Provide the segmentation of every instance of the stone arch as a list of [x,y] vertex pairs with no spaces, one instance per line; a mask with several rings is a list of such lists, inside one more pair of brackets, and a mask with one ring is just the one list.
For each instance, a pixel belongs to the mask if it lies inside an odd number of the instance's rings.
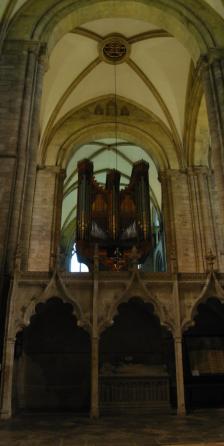
[[[166,313],[162,304],[159,303],[157,298],[150,292],[146,288],[143,283],[140,282],[137,287],[133,285],[136,279],[136,275],[134,273],[128,285],[124,291],[120,295],[115,298],[106,315],[99,325],[99,332],[100,334],[109,326],[113,325],[114,319],[118,314],[118,308],[121,304],[128,303],[132,299],[137,297],[140,300],[146,304],[150,304],[153,306],[154,312],[155,317],[157,317],[160,323],[160,325],[165,327],[169,331],[174,330],[169,321],[166,317]],[[139,280],[137,277],[137,281]]]
[[[104,373],[110,378],[114,373],[118,373],[118,378],[125,370],[137,379],[137,370],[149,370],[154,370],[155,375],[160,371],[165,370],[170,371],[171,361],[174,369],[174,355],[170,354],[173,348],[173,339],[167,328],[162,326],[160,321],[155,313],[153,303],[145,300],[137,294],[131,297],[125,302],[120,303],[119,310],[114,326],[110,327],[101,334],[99,346],[100,381],[107,386],[104,380]],[[136,397],[130,397],[130,405]]]
[[[25,327],[17,333],[15,346],[14,371],[15,377],[14,382],[16,398],[15,407],[18,411],[22,409],[33,410],[78,410],[89,411],[90,393],[90,356],[91,344],[89,334],[79,326],[72,304],[58,297],[52,296],[50,299],[37,303],[35,313],[31,316],[30,325]],[[78,386],[76,389],[76,379],[78,379]]]
[[195,318],[198,314],[198,309],[201,304],[206,304],[209,299],[216,299],[221,303],[219,304],[224,304],[224,298],[220,298],[220,297],[218,294],[210,292],[212,293],[210,295],[209,293],[201,299],[196,302],[192,308],[191,313],[191,319],[188,324],[185,325],[184,330],[185,331],[192,326],[196,325],[195,324]]
[[206,105],[201,76],[201,63],[199,63],[193,75],[194,82],[189,93],[187,109],[188,110],[186,126],[186,136],[185,136],[187,152],[186,156],[187,160],[187,165],[190,166],[196,165],[197,166],[209,166],[209,141],[210,137],[209,132],[208,118]]
[[197,121],[195,131],[194,157],[193,161],[194,165],[205,165],[209,167],[210,162],[209,158],[210,140],[210,134],[209,130],[207,110],[205,101],[205,97],[206,96],[202,95],[198,112]]
[[145,304],[150,304],[153,306],[155,318],[156,316],[162,326],[161,319],[161,311],[158,304],[159,303],[152,299],[146,299],[145,296],[137,295],[136,297],[135,293],[134,293],[129,295],[124,298],[119,300],[113,305],[109,314],[111,317],[111,319],[109,319],[109,323],[102,325],[101,328],[100,332],[102,333],[108,326],[113,325],[114,321],[114,319],[119,313],[118,309],[120,305],[130,302],[133,299],[137,299]]
[[[198,0],[197,6],[193,0],[189,0],[187,4],[181,0],[170,0],[169,5],[162,0],[146,2],[146,0],[124,0],[115,2],[111,0],[108,0],[105,9],[105,2],[101,0],[83,1],[81,5],[67,0],[60,2],[55,2],[55,0],[40,0],[38,3],[38,13],[34,5],[35,1],[31,0],[24,5],[12,21],[8,31],[8,37],[12,39],[32,39],[48,42],[49,51],[53,47],[62,36],[73,29],[87,22],[101,18],[112,17],[127,17],[150,22],[166,30],[176,37],[188,50],[196,62],[199,55],[205,53],[208,48],[223,46],[224,42],[223,31],[223,22],[216,12],[202,0]],[[214,29],[214,18],[217,24]],[[200,9],[200,17],[198,14],[198,9]]]
[[[88,106],[95,111],[96,100],[88,105],[86,110],[84,105],[84,107],[72,110],[53,127],[47,138],[40,147],[39,154],[39,163],[49,165],[59,165],[65,168],[70,158],[78,147],[83,144],[87,143],[91,140],[110,136],[114,137],[114,123],[111,117],[94,115],[94,113],[88,113]],[[159,171],[170,168],[177,169],[182,165],[181,155],[175,145],[171,134],[166,126],[151,114],[142,110],[136,105],[129,104],[130,116],[123,116],[119,118],[117,127],[118,137],[129,140],[131,142],[142,147],[145,151],[149,153],[153,160]],[[151,125],[146,127],[136,120],[135,112],[146,118],[146,122],[151,122]],[[121,103],[125,100],[122,98]]]
[[56,293],[51,296],[38,299],[34,299],[30,301],[25,310],[24,313],[23,321],[20,322],[20,325],[17,325],[17,332],[29,326],[31,322],[31,320],[37,313],[37,307],[42,304],[44,305],[48,302],[53,299],[57,299],[66,305],[67,304],[71,306],[72,308],[72,315],[76,317],[78,321],[81,316],[80,306],[75,301],[73,302],[70,300],[66,299],[62,296],[57,295],[57,293]]
[[203,87],[202,82],[200,76],[197,72],[201,68],[197,68],[195,71],[192,66],[191,71],[192,71],[193,85],[191,85],[190,93],[187,98],[187,106],[186,108],[188,111],[186,118],[185,131],[185,143],[187,151],[186,155],[187,165],[191,166],[195,164],[195,141],[196,129],[198,120],[199,112],[203,94]]
[[206,303],[206,301],[210,298],[214,298],[220,301],[220,303],[224,304],[224,291],[214,275],[210,274],[207,279],[206,283],[202,290],[200,294],[194,301],[192,304],[188,305],[187,312],[187,314],[185,318],[182,323],[182,331],[183,333],[195,324],[195,317],[198,313],[198,308],[200,304]]
[[65,304],[71,305],[73,309],[72,314],[76,317],[77,321],[77,325],[81,327],[89,333],[90,331],[90,323],[91,322],[87,321],[79,304],[77,301],[72,299],[67,296],[63,295],[63,293],[52,290],[52,292],[43,293],[40,295],[29,300],[27,305],[23,307],[20,312],[20,318],[15,320],[15,327],[14,332],[15,334],[22,330],[30,325],[31,318],[36,314],[36,309],[39,304],[44,304],[53,298],[57,298]]
[[[118,138],[125,139],[134,144],[141,146],[146,151],[147,151],[152,158],[158,170],[164,170],[169,168],[170,164],[167,155],[158,141],[148,134],[140,129],[134,128],[130,125],[126,124],[117,124],[117,134]],[[56,163],[64,168],[66,167],[68,161],[78,146],[88,143],[90,140],[99,138],[114,137],[114,122],[101,123],[89,126],[86,128],[81,129],[81,131],[71,135],[71,138],[65,141],[65,142],[61,148],[62,157],[58,157]],[[71,153],[69,147],[73,149]],[[70,154],[69,158],[66,157]]]
[[210,289],[206,295],[194,306],[194,310],[192,315],[194,323],[189,324],[183,334],[183,353],[184,359],[183,363],[185,380],[185,388],[186,402],[189,409],[198,408],[223,406],[223,390],[224,382],[222,373],[223,369],[224,328],[224,310],[223,301],[216,295],[215,290]]

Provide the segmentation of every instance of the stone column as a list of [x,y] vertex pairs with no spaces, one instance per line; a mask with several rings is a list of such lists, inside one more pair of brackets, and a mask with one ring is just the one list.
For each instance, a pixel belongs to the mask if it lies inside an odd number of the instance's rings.
[[97,244],[95,246],[94,261],[93,284],[93,290],[92,313],[92,322],[91,345],[91,406],[91,410],[90,414],[91,418],[99,418],[99,347],[98,324],[98,304],[99,284],[98,271],[99,267],[98,250]]
[[224,270],[224,49],[211,49],[206,55],[202,57],[202,77],[203,83],[207,106],[209,124],[211,139],[211,157],[213,173],[213,210],[215,218],[215,226],[216,244],[219,248],[217,254],[217,261],[219,269],[222,271]]
[[17,399],[16,401],[18,405],[18,409],[23,411],[26,407],[26,402],[25,383],[26,365],[27,357],[23,350],[21,356],[17,361],[18,362],[17,367],[17,373],[15,377],[15,382],[17,393]]
[[91,418],[98,418],[99,416],[99,340],[98,336],[92,336],[91,357],[91,412],[90,414]]
[[173,335],[174,337],[175,356],[176,374],[177,396],[177,415],[186,415],[185,400],[184,380],[183,365],[182,342],[181,318],[180,307],[180,300],[178,282],[178,277],[176,276],[173,287],[173,306],[175,318],[175,330]]
[[217,249],[215,237],[215,229],[213,212],[212,208],[211,185],[211,171],[205,166],[196,166],[187,169],[188,177],[190,198],[192,213],[193,232],[195,251],[196,271],[201,272],[206,271],[206,257],[211,250],[217,256]]
[[162,186],[162,193],[163,203],[162,210],[164,214],[164,225],[166,238],[168,263],[172,272],[195,272],[196,268],[195,255],[195,247],[193,235],[193,228],[191,204],[189,192],[188,179],[186,171],[169,169],[160,173],[160,175]]
[[[62,208],[63,200],[63,188],[65,176],[65,170],[61,169],[55,174],[55,188],[53,208],[53,219],[52,223],[51,244],[51,256],[50,269],[54,269],[55,265],[54,260],[56,257],[60,249],[61,227]],[[66,265],[61,265],[62,269]]]
[[21,224],[19,236],[19,241],[21,248],[21,269],[28,269],[28,255],[32,218],[33,204],[35,187],[37,163],[37,154],[38,142],[40,127],[40,120],[39,120],[42,91],[44,73],[45,73],[47,65],[47,60],[45,54],[45,50],[38,55],[34,77],[32,95],[32,101],[30,113],[30,131],[28,143],[26,170],[26,174],[24,184],[23,201],[21,209]]
[[184,378],[183,373],[183,365],[182,344],[182,337],[180,336],[175,336],[174,338],[175,354],[176,373],[177,395],[177,414],[180,415],[184,415],[186,414],[185,401]]
[[17,250],[22,251],[20,241],[26,232],[22,230],[22,222],[29,221],[28,212],[25,216],[26,201],[29,209],[29,196],[33,192],[32,171],[33,162],[37,150],[38,120],[40,96],[40,85],[42,85],[42,56],[46,46],[41,43],[29,41],[10,41],[6,40],[0,57],[0,95],[1,99],[0,108],[0,357],[2,352],[2,346],[4,335],[4,328],[9,286],[9,278],[14,268],[14,259]]
[[176,253],[177,249],[176,244],[176,238],[174,220],[173,209],[173,205],[171,185],[170,177],[167,171],[159,171],[159,181],[161,182],[162,204],[162,211],[165,239],[166,256],[167,266],[168,271],[175,272],[177,267],[176,260]]
[[61,167],[48,166],[38,167],[36,178],[36,184],[34,198],[31,231],[29,248],[28,267],[29,271],[49,271],[49,269],[53,269],[55,265],[58,245],[60,237],[61,211],[63,188],[64,171],[59,168]]
[[7,419],[11,417],[12,413],[12,396],[13,376],[14,356],[15,342],[15,338],[8,337],[5,342],[5,348],[3,361],[2,372],[1,389],[2,387],[1,396],[1,414],[0,412],[1,419]]
[[34,188],[33,171],[37,149],[38,137],[39,110],[43,72],[42,56],[46,46],[37,42],[15,41],[6,41],[0,60],[0,85],[1,105],[0,128],[0,150],[1,164],[0,181],[2,193],[0,197],[0,236],[1,240],[0,247],[0,263],[3,270],[10,273],[13,269],[15,252],[22,234],[22,222],[26,220],[27,215],[23,217],[26,206],[30,207],[30,196]]

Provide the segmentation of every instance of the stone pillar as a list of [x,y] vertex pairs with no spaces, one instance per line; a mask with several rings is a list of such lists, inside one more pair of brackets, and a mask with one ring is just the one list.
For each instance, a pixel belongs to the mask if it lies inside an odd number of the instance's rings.
[[0,412],[1,419],[7,419],[11,417],[12,413],[12,396],[13,376],[14,356],[15,342],[15,338],[8,337],[5,342],[5,348],[2,369],[1,390],[1,414]]
[[19,241],[21,248],[21,269],[28,269],[28,257],[30,236],[32,219],[33,204],[36,178],[37,158],[38,139],[39,137],[40,125],[39,118],[41,101],[43,80],[44,73],[46,70],[46,58],[45,54],[40,53],[36,67],[32,97],[32,106],[30,120],[31,120],[28,147],[26,171],[26,175],[24,185],[24,199],[21,211],[22,218],[21,219],[21,227],[19,237]]
[[[63,190],[65,175],[65,170],[61,169],[55,174],[55,188],[53,208],[52,234],[51,237],[51,256],[50,269],[54,270],[55,266],[54,259],[56,259],[57,254],[60,250],[61,226],[62,209],[63,199]],[[62,269],[66,265],[61,265]]]
[[2,192],[0,198],[0,262],[2,270],[11,272],[13,268],[15,251],[24,230],[22,229],[23,221],[29,220],[28,214],[23,218],[26,206],[30,207],[30,197],[34,188],[33,171],[37,149],[38,137],[39,110],[43,72],[43,53],[45,46],[37,42],[6,41],[0,60],[0,88],[1,102],[0,125],[0,152],[1,162],[0,183]]
[[98,272],[99,266],[98,249],[96,244],[95,246],[94,261],[93,284],[93,290],[92,313],[92,322],[91,345],[91,410],[90,414],[91,418],[99,418],[99,348],[98,325],[98,303],[99,283]]
[[178,271],[183,272],[195,272],[196,268],[195,255],[195,247],[193,235],[193,226],[191,205],[189,191],[187,172],[179,170],[169,170],[160,172],[160,176],[162,188],[162,198],[163,202],[162,206],[162,210],[164,217],[164,224],[167,250],[166,251],[169,268],[172,272]]
[[206,257],[211,250],[217,256],[217,249],[215,237],[215,229],[212,205],[211,188],[211,172],[206,166],[196,166],[187,169],[188,177],[190,198],[192,213],[193,232],[195,251],[196,271],[202,272],[207,270]]
[[19,410],[24,410],[26,407],[26,399],[25,384],[26,364],[27,359],[27,355],[26,355],[23,350],[21,356],[17,361],[17,373],[15,377],[16,395],[17,396],[16,400],[17,406]]
[[176,276],[173,287],[173,307],[175,318],[174,346],[175,350],[176,379],[177,391],[177,411],[178,415],[186,415],[185,400],[184,380],[183,365],[182,342],[181,319],[180,304],[180,300],[178,282],[178,277]]
[[90,414],[91,418],[98,418],[99,416],[99,340],[98,336],[92,336],[91,351],[91,412]]
[[63,186],[64,172],[59,167],[49,166],[41,167],[37,170],[33,209],[31,232],[29,249],[28,268],[31,271],[47,271],[54,268],[56,260],[57,248],[59,242],[60,234],[61,213]]
[[29,221],[29,216],[24,209],[29,209],[33,188],[33,166],[37,149],[38,130],[37,126],[39,112],[40,94],[42,82],[43,54],[45,50],[45,45],[39,42],[25,41],[5,41],[0,58],[0,95],[1,99],[0,108],[0,357],[2,352],[4,333],[5,316],[6,312],[10,277],[14,268],[14,260],[16,251],[22,252],[22,247],[20,241],[24,239],[29,225],[22,230],[23,222]]
[[206,100],[209,124],[211,139],[211,157],[213,173],[213,207],[215,230],[216,240],[216,244],[218,248],[217,257],[218,268],[222,271],[224,270],[224,49],[217,49],[213,48],[206,55],[202,57],[202,78]]
[[176,373],[177,395],[177,414],[180,415],[184,415],[186,414],[185,401],[184,378],[183,371],[183,365],[182,344],[182,337],[180,336],[175,336],[174,338],[175,354]]
[[167,171],[159,171],[159,179],[161,183],[162,203],[162,212],[164,228],[165,238],[166,255],[167,267],[168,271],[175,272],[176,270],[176,249],[177,251],[176,242],[176,238],[174,221],[173,208],[173,204],[171,186],[170,176],[168,175]]

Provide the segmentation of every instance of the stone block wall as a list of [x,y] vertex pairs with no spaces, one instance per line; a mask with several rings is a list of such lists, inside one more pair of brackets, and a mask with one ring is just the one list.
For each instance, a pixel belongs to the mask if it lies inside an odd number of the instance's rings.
[[58,206],[57,197],[57,180],[58,168],[44,168],[37,171],[35,193],[33,208],[33,213],[29,248],[28,269],[31,271],[48,271],[51,266],[52,257],[56,254],[54,250],[56,233],[55,230],[55,220]]

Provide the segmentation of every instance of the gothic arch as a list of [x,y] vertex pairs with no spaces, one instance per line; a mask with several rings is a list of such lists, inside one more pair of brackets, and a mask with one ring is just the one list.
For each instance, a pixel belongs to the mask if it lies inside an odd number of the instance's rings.
[[134,272],[127,285],[124,291],[120,293],[120,295],[116,296],[113,302],[104,318],[99,325],[99,333],[101,334],[105,329],[113,324],[114,318],[118,313],[118,307],[124,303],[128,303],[131,299],[136,298],[140,299],[146,304],[148,303],[152,305],[154,309],[154,314],[158,319],[161,326],[165,326],[169,331],[173,330],[169,323],[166,319],[165,313],[163,305],[159,303],[157,298],[147,289],[139,277],[138,272]]
[[[79,146],[95,139],[114,136],[114,124],[113,117],[91,114],[91,115],[85,111],[86,104],[81,108],[72,110],[55,125],[51,130],[47,138],[40,147],[39,156],[39,163],[49,165],[59,165],[65,168],[70,158]],[[178,168],[182,165],[181,156],[173,141],[172,135],[163,123],[151,113],[143,111],[135,105],[129,103],[130,115],[119,118],[117,127],[118,137],[128,140],[133,143],[141,146],[145,151],[149,153],[153,160],[159,170],[163,170],[169,168]],[[151,122],[151,125],[147,127],[138,122],[138,113],[145,117],[146,122]],[[95,109],[95,105],[99,98],[87,104],[91,109]],[[126,103],[122,97],[121,104]],[[86,113],[86,119],[82,120]]]
[[[86,331],[80,328],[74,313],[74,306],[60,297],[53,296],[43,303],[36,305],[35,311],[30,320],[30,326],[21,328],[16,337],[14,364],[14,380],[15,410],[49,410],[83,410],[87,411],[89,407],[90,385],[90,336]],[[78,388],[74,389],[74,383],[78,380]],[[20,387],[20,382],[25,392]]]
[[215,273],[210,273],[202,290],[200,294],[194,301],[194,302],[189,305],[188,306],[187,310],[187,314],[185,318],[182,323],[182,331],[183,333],[189,328],[195,324],[195,323],[194,319],[198,312],[198,308],[200,304],[206,303],[206,301],[210,298],[215,298],[220,301],[220,303],[224,304],[224,291],[218,281],[214,274]]
[[58,287],[54,275],[45,290],[41,294],[30,299],[27,304],[20,310],[20,317],[15,320],[15,333],[23,329],[29,325],[31,320],[32,316],[36,314],[36,308],[38,304],[43,303],[43,304],[53,298],[58,298],[64,303],[70,304],[72,306],[73,310],[72,314],[77,318],[77,325],[81,327],[88,332],[91,330],[90,325],[90,321],[86,319],[81,308],[81,307],[77,301],[68,295],[66,288],[63,287],[63,283],[58,285],[62,285]]
[[187,324],[184,330],[185,331],[190,327],[195,325],[195,318],[198,314],[198,311],[199,305],[204,304],[210,299],[216,299],[222,304],[224,304],[224,298],[220,298],[220,297],[221,296],[216,294],[213,293],[209,294],[199,301],[193,306],[191,314],[191,323]]
[[[39,0],[38,5],[38,12],[35,6],[35,0],[29,0],[24,6],[16,15],[12,21],[8,31],[8,38],[13,39],[27,39],[40,40],[48,43],[48,49],[51,50],[57,42],[63,35],[84,23],[100,18],[113,17],[127,17],[151,22],[160,27],[166,30],[176,37],[188,50],[195,62],[198,59],[199,55],[205,53],[209,48],[223,46],[224,42],[223,31],[223,20],[202,0],[198,0],[197,4],[192,0],[188,0],[187,5],[185,1],[181,0],[170,0],[168,3],[163,0],[151,0],[150,3],[145,0],[130,0],[114,1],[108,0],[106,6],[104,1],[100,0],[85,0],[79,5],[75,2],[68,0],[64,0],[60,2],[53,0]],[[214,19],[216,20],[217,25],[214,29]],[[200,15],[197,13],[200,9]]]
[[[100,122],[97,124],[93,124],[81,129],[77,132],[73,133],[64,143],[60,148],[60,154],[56,161],[56,165],[59,165],[63,168],[65,168],[70,158],[74,153],[77,147],[86,144],[94,139],[113,138],[114,136],[114,122],[110,122],[104,123]],[[150,135],[141,129],[135,128],[131,125],[127,124],[118,124],[117,129],[117,136],[134,144],[142,147],[152,158],[158,170],[163,170],[168,169],[170,165],[169,160],[160,143]]]
[[82,327],[88,331],[86,326],[82,323],[83,319],[81,313],[80,308],[77,302],[73,301],[69,301],[58,295],[51,295],[53,296],[43,299],[32,299],[24,310],[24,314],[22,319],[18,320],[16,320],[15,329],[15,334],[22,330],[30,325],[31,318],[35,315],[36,315],[36,308],[38,304],[44,304],[46,303],[53,298],[57,298],[61,300],[64,304],[70,304],[73,308],[72,314],[77,318],[77,325]]
[[188,166],[196,165],[200,165],[202,163],[197,162],[200,157],[200,155],[205,157],[205,155],[201,153],[195,153],[195,143],[196,133],[199,117],[200,119],[200,109],[203,96],[203,88],[202,81],[200,73],[200,67],[198,66],[195,71],[192,66],[192,73],[191,78],[193,78],[193,84],[189,85],[188,90],[188,95],[186,103],[186,113],[185,136],[185,145],[187,153],[186,154],[186,161]]
[[160,325],[165,327],[169,329],[167,325],[166,324],[162,322],[161,315],[162,311],[157,302],[153,299],[147,299],[145,296],[138,294],[133,293],[120,300],[116,301],[108,313],[108,316],[106,320],[102,321],[102,322],[99,327],[99,332],[101,336],[102,334],[106,329],[114,324],[114,318],[119,315],[119,306],[123,304],[127,304],[129,302],[133,299],[136,299],[144,303],[145,305],[150,304],[153,306],[153,312],[152,314],[157,318],[160,323]]
[[64,304],[68,304],[72,306],[73,308],[72,315],[76,316],[78,318],[77,310],[75,305],[72,305],[72,303],[67,301],[61,297],[53,295],[52,296],[46,299],[37,299],[30,301],[24,313],[23,321],[19,322],[21,323],[17,325],[17,332],[29,326],[32,318],[34,316],[37,314],[37,306],[40,304],[45,304],[51,300],[52,299],[56,298],[62,302]]

